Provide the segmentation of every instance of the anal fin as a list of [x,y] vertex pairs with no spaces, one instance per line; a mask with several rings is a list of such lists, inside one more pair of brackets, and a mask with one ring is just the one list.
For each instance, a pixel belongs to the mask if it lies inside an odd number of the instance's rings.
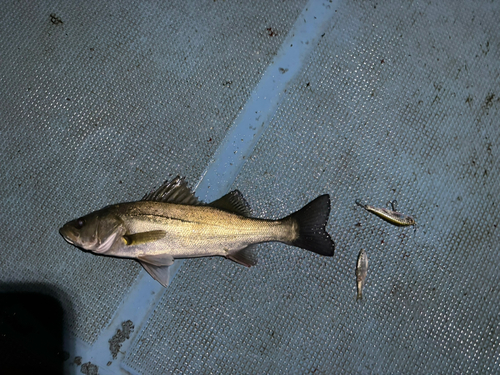
[[240,250],[231,252],[226,255],[227,258],[232,260],[247,267],[249,267],[253,266],[257,264],[257,262],[251,250],[252,250],[252,246],[249,246],[245,248]]

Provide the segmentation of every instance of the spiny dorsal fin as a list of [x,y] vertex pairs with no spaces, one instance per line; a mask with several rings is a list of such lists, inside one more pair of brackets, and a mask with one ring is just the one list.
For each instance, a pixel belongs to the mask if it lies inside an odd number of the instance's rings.
[[165,181],[162,186],[156,190],[150,193],[145,195],[142,199],[144,201],[156,201],[161,202],[182,204],[189,205],[198,205],[202,204],[195,196],[193,192],[187,187],[187,184],[184,179],[177,176],[171,182]]
[[242,216],[249,217],[251,216],[251,209],[249,205],[244,198],[242,194],[239,190],[234,190],[220,198],[210,203],[209,206],[223,210],[229,212],[235,213]]
[[123,237],[126,245],[128,246],[144,244],[144,243],[153,242],[163,238],[167,233],[163,230],[153,230],[155,231],[143,232],[132,234],[124,235]]

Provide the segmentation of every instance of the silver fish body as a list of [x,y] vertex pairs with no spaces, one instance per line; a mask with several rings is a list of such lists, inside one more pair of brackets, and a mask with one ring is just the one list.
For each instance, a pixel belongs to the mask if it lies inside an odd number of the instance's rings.
[[400,226],[409,226],[416,225],[415,219],[411,216],[400,213],[395,210],[395,201],[391,202],[392,210],[384,208],[380,208],[362,204],[358,199],[354,202],[359,206],[372,213],[378,216],[388,222],[395,225]]
[[358,255],[355,274],[356,275],[357,295],[357,300],[362,299],[363,292],[363,288],[366,280],[368,269],[368,259],[366,251],[362,248]]
[[[296,223],[289,218],[282,220],[265,220],[245,217],[208,206],[191,206],[169,203],[140,201],[109,206],[82,218],[86,225],[95,225],[97,236],[93,237],[101,240],[93,244],[81,246],[96,253],[121,257],[141,259],[141,257],[166,255],[175,258],[184,258],[219,255],[225,256],[255,243],[274,241],[292,243],[297,237]],[[70,237],[70,233],[76,227],[69,223],[61,230],[65,238]],[[132,235],[138,233],[142,234],[138,236]]]
[[247,266],[253,266],[255,262],[248,250],[249,245],[266,242],[277,241],[304,248],[322,255],[333,256],[334,244],[325,229],[330,209],[330,201],[328,195],[322,195],[294,214],[279,220],[268,220],[249,217],[251,210],[239,191],[234,191],[208,205],[198,201],[187,187],[183,179],[178,177],[171,182],[167,182],[157,190],[145,196],[142,201],[123,203],[109,206],[67,223],[60,230],[61,235],[71,244],[94,253],[118,257],[137,259],[151,275],[165,287],[168,282],[167,268],[178,258],[185,258],[211,256],[223,256]]

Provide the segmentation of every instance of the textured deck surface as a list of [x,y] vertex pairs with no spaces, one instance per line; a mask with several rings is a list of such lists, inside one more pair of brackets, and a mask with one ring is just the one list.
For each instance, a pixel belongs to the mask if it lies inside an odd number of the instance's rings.
[[[377,2],[325,1],[249,2],[209,1],[190,6],[179,0],[164,5],[102,2],[47,2],[5,4],[1,12],[0,118],[1,178],[0,291],[45,293],[59,301],[64,312],[64,367],[70,373],[191,373],[195,374],[306,373],[500,373],[500,251],[499,205],[500,187],[500,2]],[[288,215],[321,194],[329,193],[333,204],[327,229],[337,244],[333,259],[279,244],[257,246],[258,266],[248,269],[222,258],[192,259],[176,263],[177,273],[166,290],[154,281],[133,261],[96,256],[69,246],[57,232],[62,223],[112,203],[135,200],[174,175],[185,176],[200,198],[210,201],[233,189],[240,189],[258,217],[277,218]],[[379,208],[396,199],[398,210],[416,217],[417,229],[392,226],[354,204],[356,198]],[[370,262],[363,300],[356,302],[355,263],[361,248],[365,248]]]

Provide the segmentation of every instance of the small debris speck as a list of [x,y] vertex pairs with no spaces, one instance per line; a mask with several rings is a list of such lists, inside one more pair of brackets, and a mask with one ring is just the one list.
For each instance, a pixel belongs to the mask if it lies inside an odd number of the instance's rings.
[[63,23],[62,19],[55,14],[53,13],[51,14],[50,15],[50,21],[55,25],[62,25]]
[[87,362],[89,363],[82,364],[80,372],[86,375],[98,375],[98,366],[91,363],[91,362]]
[[270,27],[266,29],[268,33],[269,36],[271,37],[276,35],[276,32]]
[[74,358],[74,363],[78,366],[80,366],[82,362],[82,357],[80,356],[78,356]]

